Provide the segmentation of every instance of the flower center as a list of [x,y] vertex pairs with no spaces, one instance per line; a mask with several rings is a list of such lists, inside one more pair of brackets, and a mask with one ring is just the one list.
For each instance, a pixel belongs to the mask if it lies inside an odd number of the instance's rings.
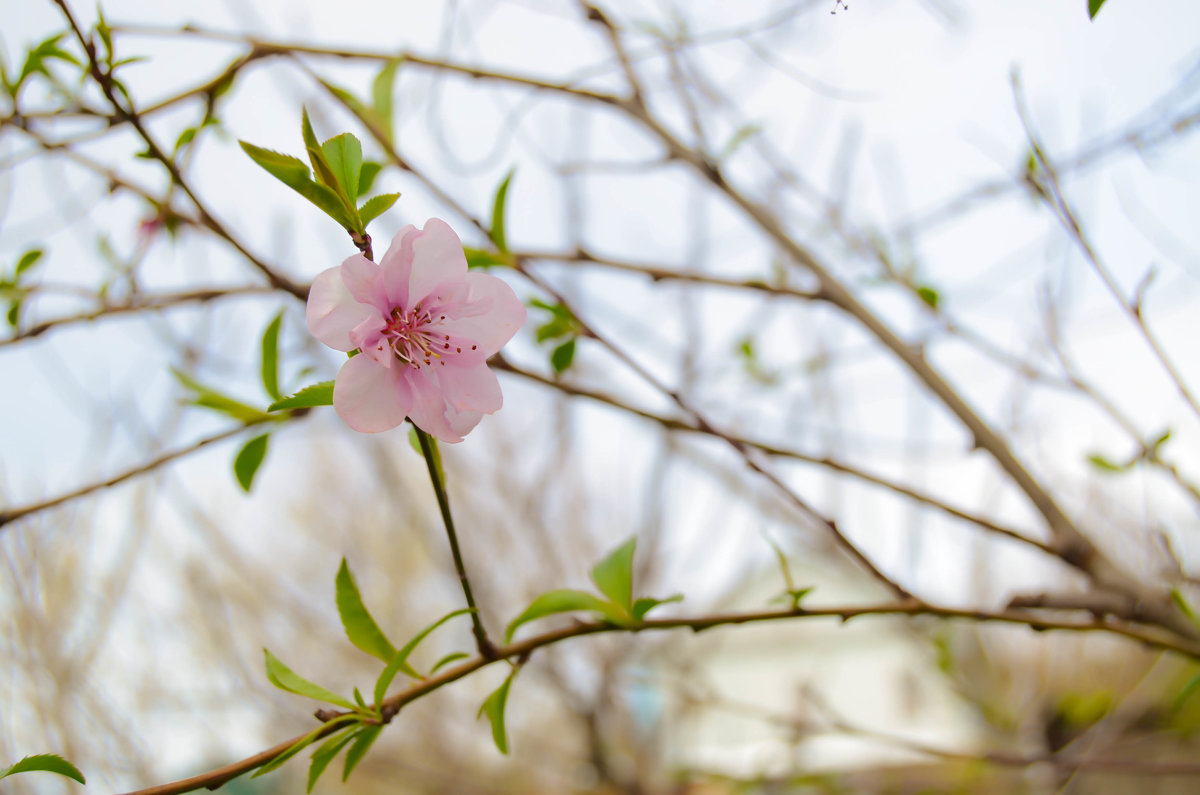
[[442,358],[435,348],[451,338],[447,335],[438,333],[434,328],[447,318],[441,314],[435,319],[430,311],[424,310],[419,302],[415,307],[407,311],[400,307],[394,308],[383,331],[383,335],[397,360],[416,369],[423,365],[432,365],[433,360]]

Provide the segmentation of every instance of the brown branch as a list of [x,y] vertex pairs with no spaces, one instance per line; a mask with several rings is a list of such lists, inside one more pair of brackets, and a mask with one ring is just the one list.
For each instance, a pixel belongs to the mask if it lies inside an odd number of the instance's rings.
[[99,86],[113,109],[117,118],[129,123],[146,145],[148,153],[167,170],[172,180],[189,197],[200,217],[200,223],[224,239],[261,272],[272,286],[287,291],[304,301],[307,297],[307,288],[292,281],[253,254],[222,225],[209,211],[190,186],[174,159],[166,154],[150,133],[133,107],[125,108],[117,96],[112,75],[102,67],[98,59],[95,44],[80,28],[66,0],[54,0],[62,12],[88,60],[91,76]]
[[[577,622],[569,626],[496,648],[495,660],[479,656],[412,684],[408,689],[387,698],[380,705],[386,714],[396,714],[406,705],[501,659],[525,659],[538,649],[579,637],[612,632],[639,632],[687,629],[698,632],[719,627],[808,618],[836,618],[844,622],[866,616],[907,616],[926,615],[950,619],[1027,625],[1033,630],[1098,631],[1125,636],[1148,646],[1174,651],[1200,660],[1200,642],[1169,637],[1143,628],[1094,619],[1076,621],[1041,617],[1010,610],[994,612],[937,606],[913,599],[876,605],[840,606],[809,609],[781,610],[709,615],[690,618],[648,619],[633,627],[622,627],[602,622]],[[203,788],[216,789],[230,780],[262,766],[303,738],[304,733],[242,760],[187,779],[131,792],[125,795],[178,795]],[[331,711],[322,714],[326,722],[344,714]]]
[[235,287],[200,289],[153,295],[136,295],[121,304],[103,304],[96,309],[73,315],[55,318],[37,323],[22,330],[15,336],[0,340],[0,348],[32,340],[48,332],[78,324],[94,322],[110,317],[133,313],[161,311],[166,309],[198,303],[206,303],[223,298],[274,293],[277,288],[263,285],[248,285]]
[[106,488],[113,486],[140,475],[148,473],[169,462],[186,457],[210,445],[236,435],[251,426],[239,426],[201,440],[181,449],[169,452],[138,466],[102,481],[90,484],[53,498],[27,505],[0,511],[0,530],[10,523],[28,515],[55,507]]

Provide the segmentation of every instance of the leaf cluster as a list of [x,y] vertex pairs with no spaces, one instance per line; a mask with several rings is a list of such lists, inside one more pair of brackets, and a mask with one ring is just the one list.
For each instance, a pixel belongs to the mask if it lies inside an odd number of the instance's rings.
[[334,759],[349,745],[343,765],[344,782],[369,749],[386,723],[394,716],[382,707],[388,690],[398,673],[417,680],[426,678],[449,663],[467,657],[465,653],[455,652],[442,657],[423,675],[408,660],[422,640],[451,619],[470,613],[469,609],[455,610],[429,624],[398,649],[378,625],[363,601],[360,590],[347,562],[343,559],[335,580],[336,604],[346,636],[355,647],[383,662],[384,666],[374,685],[371,703],[366,702],[358,689],[354,689],[352,701],[297,674],[268,650],[264,649],[267,679],[278,688],[347,710],[310,732],[256,771],[255,777],[276,769],[305,748],[325,738],[310,758],[308,785],[309,793]]
[[573,364],[577,341],[583,330],[582,326],[566,306],[559,302],[551,304],[538,299],[533,299],[529,302],[532,307],[549,313],[549,318],[535,329],[535,338],[538,343],[555,342],[549,356],[550,364],[556,375],[560,375]]
[[637,537],[631,537],[594,566],[590,573],[592,581],[599,593],[570,589],[553,590],[537,597],[522,613],[510,622],[506,630],[506,642],[511,642],[516,630],[525,623],[548,615],[565,612],[586,611],[593,613],[598,619],[620,627],[636,628],[650,611],[660,605],[682,600],[683,596],[678,594],[662,599],[646,597],[634,599],[633,594],[633,564]]
[[318,143],[306,111],[302,115],[302,134],[310,164],[295,157],[259,147],[244,141],[239,141],[242,148],[258,165],[305,198],[332,218],[358,242],[366,239],[366,225],[392,206],[399,196],[398,192],[371,197],[358,206],[357,200],[369,192],[382,166],[378,163],[363,160],[361,143],[352,133],[343,133]]
[[11,272],[0,279],[0,297],[8,301],[8,307],[5,313],[6,320],[10,327],[17,329],[19,325],[21,306],[29,291],[25,281],[27,277],[44,255],[44,250],[33,248],[23,253],[18,259]]

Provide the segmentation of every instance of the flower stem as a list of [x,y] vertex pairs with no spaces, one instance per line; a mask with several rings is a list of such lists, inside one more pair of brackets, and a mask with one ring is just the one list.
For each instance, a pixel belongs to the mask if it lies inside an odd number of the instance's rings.
[[473,630],[479,654],[489,660],[497,658],[495,647],[488,638],[479,615],[460,550],[443,478],[443,474],[435,440],[413,424],[423,454],[425,458],[448,538],[455,566],[471,616]]

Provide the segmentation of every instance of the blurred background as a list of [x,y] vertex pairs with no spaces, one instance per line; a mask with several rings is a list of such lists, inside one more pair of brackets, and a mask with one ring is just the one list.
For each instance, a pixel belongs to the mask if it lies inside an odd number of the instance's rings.
[[[458,445],[442,445],[452,504],[485,625],[496,634],[542,591],[586,587],[589,567],[632,534],[638,537],[638,594],[686,596],[662,616],[769,609],[788,587],[813,588],[804,606],[887,603],[890,581],[937,606],[991,611],[1064,593],[1082,601],[1046,615],[1088,619],[1097,583],[1063,561],[1044,518],[939,397],[856,319],[825,300],[790,239],[838,280],[992,426],[1103,557],[1152,598],[1200,604],[1197,312],[1200,308],[1200,6],[1188,0],[1110,0],[1092,22],[1084,1],[973,3],[944,0],[687,2],[612,0],[598,16],[568,1],[102,3],[123,88],[191,196],[74,62],[85,56],[68,29],[58,4],[7,0],[1,37],[7,88],[0,121],[0,296],[9,321],[0,336],[1,767],[30,753],[60,752],[87,773],[89,791],[129,791],[221,766],[312,728],[314,702],[272,688],[261,669],[264,646],[301,674],[341,693],[371,688],[379,665],[345,641],[334,602],[334,576],[344,555],[381,627],[401,641],[462,603],[426,472],[403,431],[356,435],[328,408],[267,426],[203,407],[172,367],[261,411],[260,338],[281,310],[279,377],[285,393],[335,375],[340,358],[307,336],[300,297],[311,277],[355,252],[343,230],[248,159],[237,140],[303,157],[301,107],[322,139],[350,130],[381,169],[372,192],[401,192],[400,201],[369,227],[379,254],[402,225],[444,217],[472,248],[488,250],[494,195],[509,171],[506,235],[518,267],[492,267],[532,308],[500,365],[506,406]],[[1196,660],[1105,632],[1058,632],[942,618],[871,616],[575,639],[537,652],[514,683],[508,704],[509,757],[497,753],[478,705],[504,678],[497,665],[406,707],[345,785],[334,767],[315,792],[507,793],[1196,792],[1200,705]],[[268,777],[228,783],[229,793],[300,793],[307,779],[303,756]],[[416,654],[421,667],[473,645],[465,621],[435,632]],[[268,451],[248,493],[231,470],[241,444],[269,429]],[[45,773],[6,778],[11,793],[81,791]],[[802,504],[830,519],[881,575],[861,565]],[[86,30],[100,22],[95,6],[70,9]],[[570,624],[558,616],[521,633]]]

